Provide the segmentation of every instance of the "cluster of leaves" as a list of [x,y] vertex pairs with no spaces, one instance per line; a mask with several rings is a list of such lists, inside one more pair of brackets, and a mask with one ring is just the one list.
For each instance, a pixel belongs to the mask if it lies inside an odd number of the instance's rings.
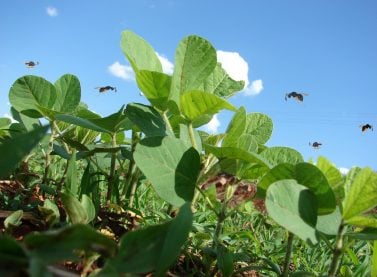
[[[190,258],[197,275],[215,275],[219,273],[225,276],[256,269],[261,273],[282,276],[316,276],[313,272],[290,272],[295,237],[311,249],[320,244],[327,249],[331,256],[325,263],[328,276],[353,274],[350,266],[341,262],[345,251],[351,252],[349,244],[361,240],[372,241],[377,239],[377,219],[373,208],[377,206],[377,174],[370,168],[354,168],[345,177],[326,158],[320,157],[316,164],[305,162],[300,152],[287,147],[266,147],[273,130],[272,120],[265,114],[247,112],[244,107],[236,108],[227,99],[244,88],[244,82],[232,80],[217,60],[215,48],[206,40],[197,36],[189,36],[180,41],[176,51],[173,76],[163,73],[161,64],[153,48],[142,38],[130,31],[123,31],[120,45],[135,73],[137,85],[151,105],[130,103],[105,118],[92,112],[81,101],[80,82],[74,75],[66,74],[53,84],[38,76],[24,76],[15,81],[9,93],[13,116],[18,123],[0,119],[0,176],[28,188],[37,188],[41,191],[36,213],[49,231],[28,233],[20,243],[7,235],[0,236],[0,272],[6,274],[25,270],[32,276],[50,276],[60,270],[53,265],[67,261],[80,261],[84,266],[84,275],[94,263],[98,268],[89,276],[115,276],[153,272],[157,276],[162,276],[180,260]],[[230,245],[225,231],[229,228],[227,219],[235,217],[238,210],[243,210],[245,220],[252,224],[254,207],[244,210],[243,202],[250,203],[251,198],[262,206],[273,226],[279,226],[288,234],[283,260],[277,263],[262,253],[261,242],[252,234],[257,246],[241,253]],[[144,226],[135,230],[127,229],[114,240],[99,232],[99,217],[103,211],[120,211],[120,217],[127,217],[126,211],[133,211],[143,217],[139,196],[152,188],[155,193],[153,200],[168,204],[163,222],[149,224],[144,216]],[[225,134],[211,135],[197,129],[210,121],[213,115],[225,109],[235,112]],[[21,208],[7,216],[4,222],[5,231],[9,234],[21,224],[25,214]],[[27,163],[32,155],[44,160],[41,172],[19,171],[20,162]],[[363,273],[377,274],[377,246],[374,242],[373,266],[366,265]],[[200,263],[192,249],[194,244],[199,248]],[[216,224],[209,226],[204,218],[212,216]],[[41,117],[50,123],[46,126],[40,126]],[[61,171],[56,170],[58,164],[64,164]],[[125,137],[125,130],[130,134],[130,138]]]

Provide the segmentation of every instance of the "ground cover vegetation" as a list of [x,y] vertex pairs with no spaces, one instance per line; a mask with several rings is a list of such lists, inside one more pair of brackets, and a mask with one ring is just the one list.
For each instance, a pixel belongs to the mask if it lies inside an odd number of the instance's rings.
[[[0,118],[0,276],[7,276],[136,276],[377,276],[377,173],[370,168],[354,168],[344,177],[328,159],[321,157],[314,161],[305,161],[299,151],[283,146],[265,146],[273,131],[273,123],[268,115],[246,111],[244,107],[236,107],[226,100],[244,88],[244,82],[232,80],[217,61],[215,48],[206,39],[193,35],[183,38],[176,49],[174,71],[172,75],[165,74],[152,46],[135,33],[127,30],[121,33],[121,48],[133,69],[139,89],[149,101],[149,105],[138,103],[114,104],[114,113],[104,117],[93,112],[82,102],[79,78],[70,74],[63,75],[54,83],[37,76],[27,75],[16,80],[8,92],[12,115],[16,122]],[[210,121],[213,115],[225,109],[234,113],[225,133],[211,135],[197,129]],[[41,119],[49,124],[42,126]]]

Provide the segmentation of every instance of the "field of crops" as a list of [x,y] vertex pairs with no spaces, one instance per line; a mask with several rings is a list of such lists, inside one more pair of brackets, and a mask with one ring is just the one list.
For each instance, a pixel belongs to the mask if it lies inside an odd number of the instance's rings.
[[[121,48],[135,72],[137,85],[150,104],[130,103],[118,107],[113,114],[103,117],[93,112],[81,99],[80,80],[75,76],[67,73],[53,83],[39,76],[27,75],[16,79],[8,94],[14,122],[7,118],[0,119],[0,276],[260,276],[377,276],[377,173],[370,168],[353,168],[345,176],[325,157],[307,162],[297,150],[282,146],[266,147],[273,130],[273,122],[268,115],[246,111],[244,107],[236,107],[226,100],[241,90],[245,83],[231,79],[216,58],[216,49],[205,39],[194,35],[183,38],[177,47],[173,75],[165,74],[152,46],[135,33],[127,30],[121,33]],[[234,113],[225,133],[211,135],[197,129],[222,110],[228,110]]]

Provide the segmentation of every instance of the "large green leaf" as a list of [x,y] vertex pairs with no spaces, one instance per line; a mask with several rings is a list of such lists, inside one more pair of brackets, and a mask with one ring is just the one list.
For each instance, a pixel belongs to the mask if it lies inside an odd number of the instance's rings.
[[166,126],[164,121],[160,114],[156,111],[153,107],[142,104],[136,103],[132,103],[127,105],[125,112],[125,114],[147,137],[158,136],[163,136],[167,135],[168,131],[166,130]]
[[27,248],[33,256],[41,259],[45,264],[50,263],[78,258],[79,250],[89,251],[99,253],[106,257],[112,256],[115,254],[117,247],[114,241],[98,232],[89,226],[80,224],[75,224],[58,230],[54,230],[41,233],[35,232],[30,234],[25,237],[24,242]]
[[232,79],[222,67],[220,63],[217,63],[216,67],[210,75],[206,79],[202,85],[199,89],[208,92],[212,93],[220,97],[228,98],[244,88],[246,82],[242,81],[236,81]]
[[145,96],[150,102],[153,106],[163,111],[167,109],[168,103],[168,99],[170,94],[171,82],[171,76],[163,73],[144,70],[141,70],[136,73],[136,79],[138,86]]
[[155,276],[165,276],[164,274],[173,261],[176,259],[180,252],[181,247],[185,243],[192,225],[192,214],[190,206],[190,201],[182,206],[176,218],[166,223],[149,227],[128,233],[122,238],[118,255],[109,263],[112,267],[116,268],[118,272],[131,273],[144,273],[152,271],[156,271]]
[[187,92],[181,95],[181,110],[184,115],[189,121],[193,122],[199,119],[205,115],[213,115],[217,113],[223,109],[226,109],[235,111],[236,109],[234,106],[225,100],[213,94],[208,93],[200,91],[194,91]]
[[170,98],[179,105],[180,98],[180,94],[188,91],[200,89],[203,83],[216,67],[217,63],[217,56],[215,48],[205,39],[195,35],[191,35],[183,39],[179,44],[176,50],[175,59],[175,63]]
[[264,158],[266,160],[273,166],[275,166],[282,163],[287,163],[295,165],[295,164],[299,163],[304,162],[304,160],[301,154],[297,151],[291,148],[287,147],[269,147],[271,148],[267,148],[260,153],[260,156]]
[[81,94],[81,90],[80,83],[77,77],[73,75],[69,74],[65,74],[58,79],[55,83],[55,85],[57,96],[56,101],[54,106],[54,110],[61,112],[66,112],[70,113],[75,111],[80,102]]
[[238,140],[240,136],[245,133],[244,132],[246,127],[246,118],[247,116],[246,111],[244,107],[240,107],[235,113],[227,128],[226,133],[226,135],[222,142],[222,146],[227,147],[233,147],[238,144]]
[[334,211],[336,205],[335,196],[326,178],[322,172],[315,166],[309,163],[299,163],[295,165],[284,163],[276,166],[269,171],[262,179],[258,185],[258,196],[263,197],[268,187],[273,183],[280,180],[289,179],[294,179],[300,184],[308,188],[316,195],[318,202],[318,210],[319,214],[326,214],[330,213]]
[[377,173],[370,168],[364,168],[356,175],[343,203],[343,219],[347,221],[349,219],[360,214],[369,210],[377,206]]
[[52,110],[55,103],[56,97],[56,90],[54,86],[49,82],[43,78],[31,75],[27,75],[16,80],[13,84],[10,90],[9,95],[9,100],[13,107],[18,111],[22,113],[32,117],[39,118],[48,113],[47,111]]
[[368,215],[370,216],[364,215],[356,215],[352,217],[347,219],[346,221],[348,224],[357,226],[362,227],[366,227],[377,228],[377,216]]
[[269,216],[273,219],[280,225],[303,240],[312,244],[317,244],[316,230],[315,228],[317,217],[317,203],[315,195],[308,189],[306,187],[299,184],[294,180],[282,180],[274,183],[268,188],[265,203]]
[[26,133],[17,136],[12,138],[8,138],[3,140],[0,145],[0,178],[5,176],[10,173],[23,158],[32,150],[45,135],[49,127],[48,124],[47,126],[41,127]]
[[141,37],[137,35],[131,31],[126,30],[121,33],[121,41],[120,45],[123,52],[127,58],[135,72],[142,70],[147,70],[151,71],[162,72],[162,67],[161,63],[156,54],[152,46]]
[[271,118],[264,114],[258,113],[249,113],[251,114],[247,114],[246,124],[246,128],[245,132],[248,134],[255,136],[256,139],[259,144],[264,144],[268,141],[271,136],[273,128],[273,123],[271,119]]
[[142,140],[136,147],[134,154],[134,158],[137,165],[140,169],[151,182],[158,195],[166,201],[175,206],[181,206],[184,202],[193,200],[192,199],[196,182],[200,169],[200,158],[198,152],[192,147],[179,139],[172,137],[150,137]]

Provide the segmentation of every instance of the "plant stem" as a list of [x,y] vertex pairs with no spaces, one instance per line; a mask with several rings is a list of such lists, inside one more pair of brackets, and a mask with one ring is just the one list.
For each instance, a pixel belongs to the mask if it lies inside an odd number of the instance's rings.
[[132,182],[133,178],[133,173],[134,175],[136,165],[134,160],[133,158],[133,154],[135,150],[136,144],[139,142],[140,138],[139,134],[133,130],[132,131],[131,153],[131,158],[129,164],[128,169],[125,180],[125,184],[123,187],[122,192],[122,196],[126,197],[127,194]]
[[284,264],[283,269],[283,271],[281,275],[283,277],[287,277],[289,273],[289,266],[290,264],[293,247],[293,244],[294,234],[290,232],[288,232],[288,239],[286,252]]
[[194,133],[194,129],[191,122],[190,122],[188,126],[189,134],[190,139],[193,147],[197,150],[198,150],[198,147],[196,142]]
[[48,179],[50,165],[51,163],[51,158],[50,154],[53,150],[53,144],[55,137],[55,132],[56,132],[53,119],[52,121],[50,121],[51,132],[50,137],[48,144],[47,151],[45,154],[45,169],[42,181],[43,184],[46,184]]
[[[117,152],[113,152],[111,155],[111,159],[110,172],[108,180],[108,187],[106,200],[109,202],[111,201],[112,191],[113,193],[113,188],[115,180],[115,172],[116,158]],[[117,146],[116,139],[116,134],[115,132],[111,134],[112,142],[112,147],[116,147]]]
[[340,256],[342,255],[343,251],[343,239],[345,231],[345,225],[342,221],[338,229],[338,231],[336,239],[336,243],[335,247],[333,251],[333,256],[328,275],[328,277],[335,277],[339,267],[340,263]]
[[133,176],[131,184],[131,189],[130,194],[129,205],[127,206],[132,207],[133,205],[133,204],[135,196],[138,180],[140,176],[141,173],[139,169],[137,167]]
[[166,111],[165,110],[162,114],[162,116],[166,125],[168,129],[169,130],[173,133],[174,133],[173,129],[168,118],[166,113],[168,112]]

